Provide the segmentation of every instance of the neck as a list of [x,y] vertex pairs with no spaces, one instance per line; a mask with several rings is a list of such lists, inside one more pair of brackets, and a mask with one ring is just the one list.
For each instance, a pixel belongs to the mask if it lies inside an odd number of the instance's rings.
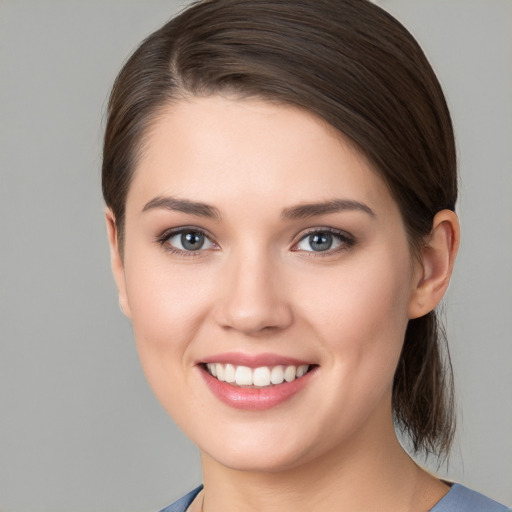
[[313,459],[291,468],[278,471],[243,471],[227,468],[203,453],[202,460],[204,483],[204,512],[250,512],[264,510],[268,512],[298,512],[348,510],[352,512],[389,511],[429,510],[448,490],[446,486],[417,466],[398,443],[391,421],[386,432],[381,429],[373,439],[367,435],[360,435],[355,439],[351,438],[349,446],[341,446]]

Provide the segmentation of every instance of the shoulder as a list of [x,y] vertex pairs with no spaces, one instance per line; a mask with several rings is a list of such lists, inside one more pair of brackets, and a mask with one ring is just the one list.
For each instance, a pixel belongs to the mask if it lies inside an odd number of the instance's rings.
[[[430,512],[511,512],[511,509],[483,495],[460,484],[453,484],[450,490],[440,502],[432,508]],[[201,485],[159,512],[185,512],[197,495],[203,489]]]
[[511,509],[483,495],[460,484],[453,484],[449,492],[432,508],[430,512],[510,512]]
[[172,504],[161,510],[160,512],[185,512],[199,492],[202,490],[203,486],[201,485],[178,500]]

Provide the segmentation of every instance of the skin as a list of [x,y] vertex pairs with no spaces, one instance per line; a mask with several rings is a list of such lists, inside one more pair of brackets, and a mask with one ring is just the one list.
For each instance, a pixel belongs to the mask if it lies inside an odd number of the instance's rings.
[[[460,234],[455,213],[447,211],[438,212],[420,260],[411,255],[400,211],[381,177],[350,143],[311,114],[295,108],[261,101],[214,96],[185,100],[164,109],[151,130],[127,197],[124,259],[120,257],[114,215],[107,210],[113,269],[123,310],[131,320],[142,365],[152,389],[174,420],[200,448],[205,489],[191,506],[193,510],[222,511],[324,510],[381,511],[429,510],[447,491],[447,486],[415,465],[399,445],[393,427],[391,405],[392,382],[408,320],[425,314],[438,304],[448,286]],[[263,411],[241,411],[219,401],[206,386],[198,362],[223,352],[268,353],[297,358],[319,366],[302,391],[280,405]],[[288,217],[282,213],[299,205],[341,200],[364,205],[368,210],[352,208],[300,218]],[[208,234],[203,251],[176,252],[180,236],[161,240],[163,232],[191,226]],[[216,209],[216,216],[145,206],[163,197],[203,203]],[[307,233],[338,229],[343,238],[334,237],[335,249],[313,252]]]

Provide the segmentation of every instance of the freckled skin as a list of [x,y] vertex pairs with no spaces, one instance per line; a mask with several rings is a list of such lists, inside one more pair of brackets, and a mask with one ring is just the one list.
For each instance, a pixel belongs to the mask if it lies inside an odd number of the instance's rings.
[[[212,97],[191,99],[169,106],[152,128],[147,148],[136,172],[127,198],[124,269],[117,277],[122,304],[133,325],[142,365],[155,394],[175,421],[200,448],[205,467],[211,474],[223,467],[255,473],[294,471],[335,455],[340,461],[355,449],[375,452],[375,445],[396,445],[392,426],[391,397],[392,382],[422,268],[411,255],[399,209],[381,178],[352,146],[310,114],[291,107],[268,104],[262,101]],[[250,354],[273,353],[318,364],[318,372],[301,392],[277,407],[261,411],[240,411],[220,402],[204,384],[197,362],[216,354],[237,351]],[[340,199],[362,202],[374,211],[374,216],[359,210],[348,210],[302,219],[283,219],[282,210],[300,204]],[[164,231],[182,227],[194,227],[207,233],[207,248],[192,254],[174,253],[169,244],[155,242]],[[221,219],[156,208],[142,213],[145,204],[157,196],[170,196],[208,204],[218,209]],[[338,243],[336,249],[320,252],[311,251],[303,235],[314,228],[340,230],[354,238],[353,245]]]

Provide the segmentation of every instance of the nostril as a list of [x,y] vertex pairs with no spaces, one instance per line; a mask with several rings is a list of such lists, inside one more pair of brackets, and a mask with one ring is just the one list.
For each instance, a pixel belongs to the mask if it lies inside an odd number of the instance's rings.
[[267,334],[287,328],[292,324],[293,318],[290,308],[284,304],[276,306],[273,302],[263,303],[252,302],[245,305],[234,301],[230,301],[231,303],[224,304],[219,306],[216,315],[218,324],[225,329],[230,329],[242,332],[251,335],[256,335]]

